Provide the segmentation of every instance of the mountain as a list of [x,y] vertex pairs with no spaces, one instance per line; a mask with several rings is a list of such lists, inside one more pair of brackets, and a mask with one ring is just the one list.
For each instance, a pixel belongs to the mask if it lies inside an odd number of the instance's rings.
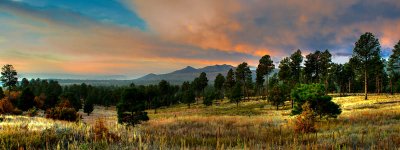
[[91,75],[73,74],[54,73],[22,73],[18,76],[21,78],[36,79],[36,78],[47,79],[56,79],[80,80],[125,80],[130,79],[126,76],[122,75]]
[[[185,68],[168,73],[164,74],[157,74],[151,73],[137,79],[131,80],[127,77],[122,75],[84,75],[62,74],[22,74],[21,77],[33,78],[50,79],[58,81],[60,84],[64,85],[79,84],[84,83],[97,86],[126,86],[132,83],[132,82],[138,85],[142,85],[157,84],[162,80],[166,80],[175,85],[179,85],[186,81],[192,81],[199,76],[201,72],[205,72],[209,81],[209,84],[213,84],[215,77],[220,73],[225,76],[230,69],[236,70],[234,66],[223,64],[225,65],[218,65],[208,66],[201,68],[196,69],[190,66],[185,67]],[[255,80],[256,75],[254,68],[251,68],[253,80]],[[279,71],[275,69],[269,76],[271,76]]]
[[172,83],[173,84],[180,84],[184,82],[185,81],[193,81],[194,79],[195,78],[199,76],[201,72],[205,72],[210,83],[212,83],[216,76],[220,73],[224,75],[225,76],[229,70],[229,69],[233,69],[236,68],[230,65],[223,64],[225,65],[220,65],[208,66],[203,68],[199,68],[197,69],[190,66],[188,66],[182,69],[174,71],[170,73],[162,74],[149,74],[134,80],[133,81],[134,83],[139,84],[156,84],[160,81],[162,80],[166,80]]

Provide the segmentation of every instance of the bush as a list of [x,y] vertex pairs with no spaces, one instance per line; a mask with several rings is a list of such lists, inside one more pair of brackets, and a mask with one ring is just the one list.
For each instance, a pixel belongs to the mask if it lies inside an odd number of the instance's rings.
[[46,100],[46,95],[43,93],[41,94],[40,95],[35,97],[34,99],[34,103],[35,107],[40,109],[44,110],[44,104]]
[[300,114],[296,119],[295,123],[295,132],[298,133],[305,133],[316,132],[315,125],[315,114],[311,108],[309,102],[307,102],[302,105],[303,112],[302,110],[301,116]]
[[82,104],[80,99],[78,98],[77,97],[77,96],[70,92],[68,92],[64,93],[64,94],[60,96],[62,101],[69,101],[71,106],[77,111],[82,108]]
[[291,98],[294,100],[295,104],[293,109],[292,112],[294,115],[302,113],[303,110],[302,107],[307,101],[309,104],[311,109],[321,118],[325,116],[326,117],[336,118],[341,112],[339,105],[331,101],[332,97],[325,94],[325,89],[323,85],[319,84],[302,84],[297,88],[292,90],[291,94]]
[[32,108],[27,111],[27,115],[31,117],[33,117],[37,115],[38,113],[38,109],[34,107]]
[[75,108],[72,106],[68,100],[63,100],[65,101],[61,101],[57,106],[58,107],[48,109],[46,112],[46,118],[56,119],[59,120],[74,121],[78,120],[80,117],[80,116],[77,112]]
[[149,119],[148,115],[147,117],[147,112],[136,112],[132,114],[128,113],[121,113],[123,114],[118,113],[118,119],[120,123],[123,123],[129,126],[133,126],[137,124],[139,124],[143,121],[148,121]]
[[58,120],[75,121],[79,119],[79,115],[74,108],[62,107],[56,107],[54,108],[48,109],[46,112],[46,118],[49,118]]
[[108,141],[112,140],[114,141],[118,141],[119,139],[119,137],[117,135],[110,132],[109,132],[108,128],[104,124],[104,120],[102,119],[97,119],[95,123],[95,125],[93,129],[94,131],[94,139],[95,141],[102,140],[106,139]]
[[0,102],[0,114],[11,114],[18,115],[22,114],[22,111],[14,107],[14,106],[6,96],[5,98],[1,99]]

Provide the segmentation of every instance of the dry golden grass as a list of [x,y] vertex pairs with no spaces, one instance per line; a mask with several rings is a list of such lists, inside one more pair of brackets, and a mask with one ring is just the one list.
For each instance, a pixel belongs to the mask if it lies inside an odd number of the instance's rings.
[[[249,101],[240,104],[238,109],[235,104],[224,101],[218,106],[206,107],[200,104],[191,106],[189,110],[186,105],[177,105],[173,107],[160,109],[154,115],[154,110],[148,110],[150,121],[144,123],[133,128],[117,124],[115,107],[106,108],[97,106],[90,116],[82,113],[83,118],[81,122],[73,123],[74,122],[55,121],[37,117],[6,116],[0,124],[0,149],[13,149],[21,147],[26,148],[97,149],[193,149],[313,149],[400,149],[400,95],[370,95],[368,100],[363,100],[363,96],[334,97],[334,101],[340,104],[344,112],[336,119],[318,121],[316,125],[318,132],[310,134],[295,134],[293,128],[294,116],[290,116],[290,106],[288,102],[283,110],[278,110],[264,101]],[[106,129],[101,129],[116,137],[120,140],[111,139],[94,140],[95,132],[94,127],[98,118],[103,118]]]

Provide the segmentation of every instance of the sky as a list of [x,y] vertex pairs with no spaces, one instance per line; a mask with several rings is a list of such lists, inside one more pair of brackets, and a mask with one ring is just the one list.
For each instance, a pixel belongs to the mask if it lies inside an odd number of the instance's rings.
[[229,64],[235,66],[244,61],[253,66],[257,65],[259,59],[264,55],[271,55],[274,62],[278,63],[282,58],[288,56],[298,49],[302,50],[304,56],[313,51],[329,49],[333,56],[333,62],[344,63],[351,57],[354,44],[361,35],[366,32],[372,32],[379,40],[382,47],[382,56],[386,57],[391,54],[391,50],[400,39],[400,2],[395,0],[284,0],[129,0],[0,0],[0,65],[12,63],[20,74],[29,73],[81,74],[90,75],[124,75],[134,79],[149,73],[165,73],[188,66],[199,67],[218,64]]

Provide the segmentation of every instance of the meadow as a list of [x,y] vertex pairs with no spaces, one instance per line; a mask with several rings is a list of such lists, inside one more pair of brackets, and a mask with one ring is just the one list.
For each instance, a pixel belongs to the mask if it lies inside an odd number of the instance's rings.
[[319,120],[316,123],[317,132],[308,134],[298,134],[294,132],[294,122],[295,116],[290,115],[290,103],[286,103],[284,107],[277,110],[266,101],[262,100],[254,100],[242,102],[237,109],[236,103],[230,103],[226,100],[215,102],[213,106],[206,107],[200,103],[192,105],[190,109],[185,105],[181,104],[166,108],[158,109],[156,114],[151,110],[147,110],[150,120],[134,127],[128,127],[118,124],[115,107],[104,108],[96,106],[90,117],[82,113],[83,120],[76,122],[56,121],[39,116],[35,117],[17,116],[2,116],[0,120],[0,149],[400,149],[400,95],[382,95],[370,95],[368,101],[361,96],[334,97],[333,101],[340,104],[343,112],[337,119]]

